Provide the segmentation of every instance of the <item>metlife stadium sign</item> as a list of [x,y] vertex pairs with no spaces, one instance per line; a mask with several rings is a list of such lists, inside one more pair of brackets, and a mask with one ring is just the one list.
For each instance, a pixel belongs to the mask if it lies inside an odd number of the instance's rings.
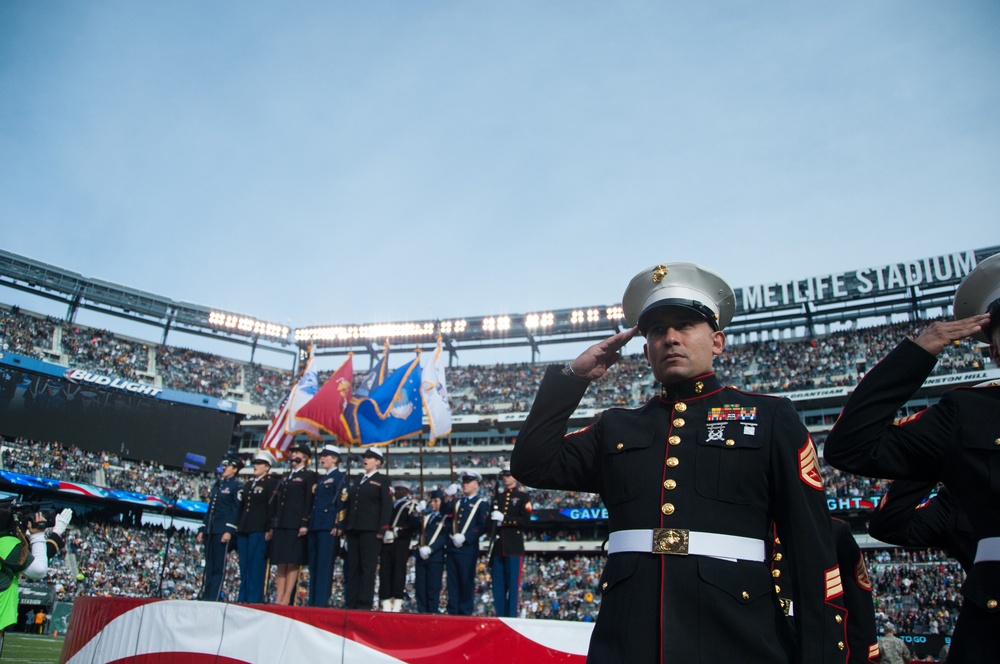
[[988,249],[970,250],[905,262],[872,267],[784,282],[753,285],[736,289],[737,313],[757,313],[809,303],[820,305],[904,292],[907,288],[916,287],[926,289],[957,285],[984,259],[996,253],[1000,248],[994,247]]

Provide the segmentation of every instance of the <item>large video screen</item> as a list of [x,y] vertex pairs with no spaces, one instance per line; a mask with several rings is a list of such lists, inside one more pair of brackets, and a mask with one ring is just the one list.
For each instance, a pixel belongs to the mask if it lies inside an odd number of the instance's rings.
[[207,471],[214,468],[227,452],[237,418],[236,414],[148,397],[71,381],[63,378],[0,366],[0,435],[42,441],[56,441],[94,452],[107,451],[128,459],[151,460],[176,468],[190,467],[191,458],[204,457]]

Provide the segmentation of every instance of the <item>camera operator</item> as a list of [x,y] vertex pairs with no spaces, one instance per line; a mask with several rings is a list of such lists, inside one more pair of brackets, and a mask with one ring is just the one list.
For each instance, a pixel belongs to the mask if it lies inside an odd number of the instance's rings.
[[61,547],[62,537],[73,513],[65,509],[56,516],[52,537],[46,538],[46,529],[49,524],[42,512],[37,512],[28,518],[23,529],[18,520],[19,512],[10,505],[0,507],[0,651],[2,651],[3,635],[7,627],[16,623],[18,606],[18,581],[21,574],[32,580],[40,580],[47,574],[49,556],[57,554]]

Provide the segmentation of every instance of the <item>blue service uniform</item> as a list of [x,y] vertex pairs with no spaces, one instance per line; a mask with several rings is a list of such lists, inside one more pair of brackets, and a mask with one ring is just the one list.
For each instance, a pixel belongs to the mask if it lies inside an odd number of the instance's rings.
[[[416,513],[410,518],[414,532],[418,534],[417,549],[414,553],[415,557],[415,584],[414,591],[418,613],[439,613],[440,595],[442,590],[445,561],[445,550],[449,532],[448,521],[444,515],[428,507],[423,513]],[[427,545],[432,551],[426,560],[419,555],[419,548]]]
[[504,513],[504,520],[497,525],[490,563],[491,577],[495,611],[498,617],[517,617],[523,558],[525,551],[523,530],[530,522],[532,509],[529,496],[526,492],[516,489],[512,491],[505,491],[497,495],[493,509]]
[[229,542],[222,542],[221,537],[228,532],[232,541],[236,536],[237,523],[239,515],[239,494],[242,482],[237,476],[217,479],[211,490],[208,508],[203,521],[202,533],[206,559],[201,599],[212,601],[219,601],[225,570],[225,559],[229,546]]
[[237,599],[238,603],[263,603],[268,551],[266,533],[274,516],[274,504],[271,499],[279,480],[268,475],[259,478],[253,478],[243,486],[240,498],[240,513],[237,530],[237,550],[240,563],[240,575],[241,581]]
[[330,533],[335,528],[342,528],[346,513],[346,499],[347,474],[336,467],[320,479],[316,486],[313,507],[309,522],[308,545],[309,585],[309,606],[328,607],[331,594],[334,566],[340,550],[340,537]]
[[[479,540],[487,530],[489,518],[489,502],[478,494],[470,497],[464,495],[448,504],[450,524],[447,528],[449,536],[446,545],[446,560],[448,597],[447,610],[448,615],[472,615],[474,607],[475,577],[476,566],[479,555]],[[464,532],[465,541],[461,547],[456,547],[450,536]]]

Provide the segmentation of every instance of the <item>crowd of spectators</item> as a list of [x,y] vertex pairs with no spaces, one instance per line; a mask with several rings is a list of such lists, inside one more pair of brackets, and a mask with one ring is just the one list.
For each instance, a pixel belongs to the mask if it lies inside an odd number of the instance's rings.
[[241,390],[243,373],[241,363],[217,355],[191,350],[158,345],[156,355],[156,365],[163,387],[219,397],[229,397],[235,392]]
[[67,357],[68,366],[123,377],[134,380],[139,378],[138,373],[149,373],[149,346],[125,339],[105,330],[65,324],[62,329],[62,338],[61,351]]
[[[294,377],[291,371],[242,362],[209,353],[126,340],[105,331],[82,327],[13,310],[0,312],[0,339],[12,351],[38,357],[40,349],[52,349],[55,327],[62,328],[62,349],[69,365],[135,378],[137,371],[161,379],[162,386],[223,398],[241,398],[274,413],[287,395]],[[775,393],[853,384],[904,336],[917,334],[930,321],[922,320],[835,331],[814,338],[730,341],[726,352],[716,360],[716,370],[724,382],[746,390]],[[484,415],[528,411],[547,364],[516,363],[449,367],[446,371],[451,406],[455,414]],[[624,357],[605,378],[591,386],[580,406],[599,408],[639,405],[656,391],[651,372],[641,354]],[[939,357],[934,374],[960,373],[985,368],[991,362],[971,341],[963,340],[946,348]],[[149,367],[149,345],[155,347],[155,366]],[[356,382],[360,382],[367,372],[355,373]],[[320,372],[321,381],[331,372]]]
[[13,307],[9,310],[0,308],[0,349],[41,360],[44,354],[38,349],[52,349],[53,331],[59,323],[56,319],[29,314],[21,312],[18,307]]
[[966,574],[954,559],[947,558],[941,551],[933,549],[883,549],[866,554],[875,602],[877,627],[880,633],[886,623],[894,624],[897,631],[926,634],[952,634],[962,601],[960,590]]

